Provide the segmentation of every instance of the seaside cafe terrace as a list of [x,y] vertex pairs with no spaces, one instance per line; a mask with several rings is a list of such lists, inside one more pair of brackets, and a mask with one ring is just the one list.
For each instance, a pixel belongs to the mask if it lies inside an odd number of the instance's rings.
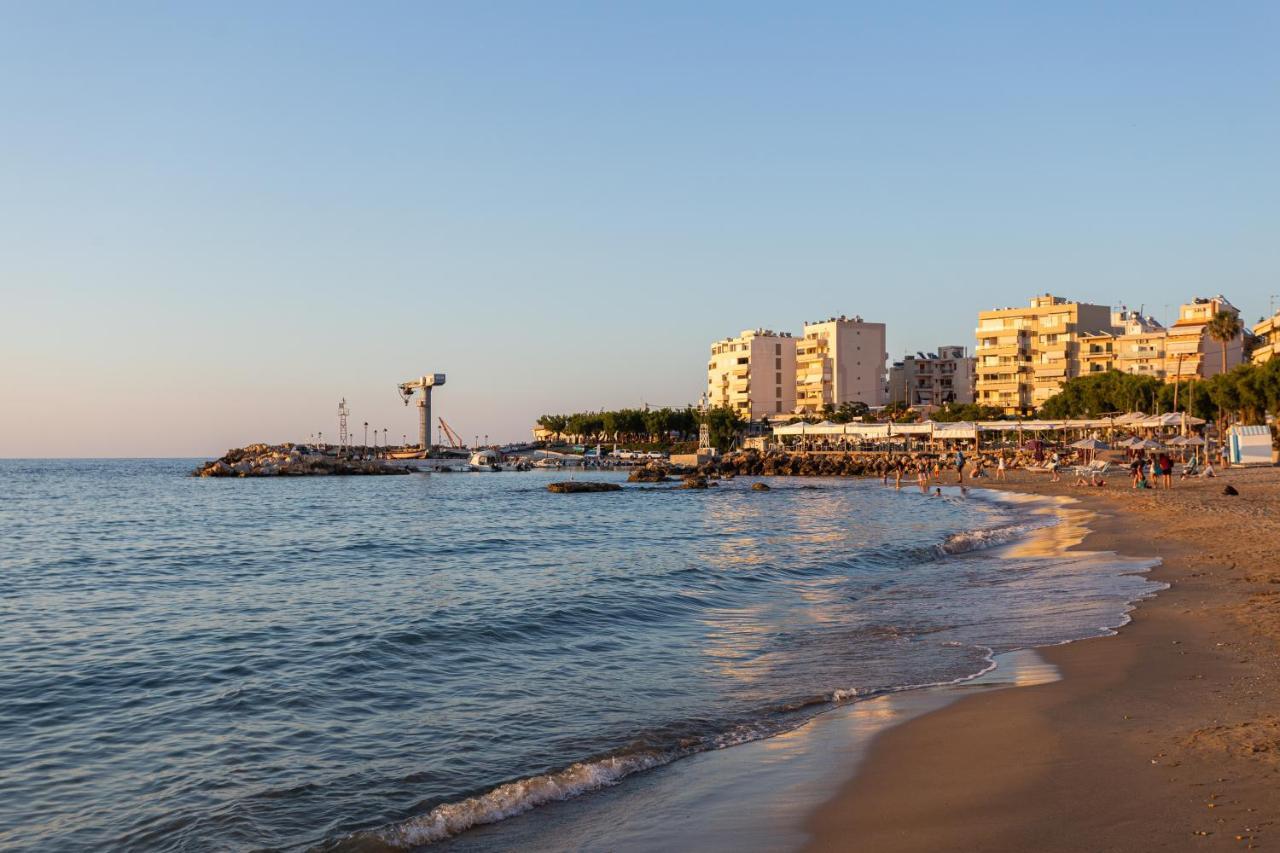
[[1204,426],[1205,420],[1182,413],[1169,413],[1151,416],[1139,412],[1107,418],[1009,421],[890,423],[833,423],[828,421],[812,424],[803,421],[772,427],[773,447],[819,452],[873,451],[894,452],[933,450],[963,442],[976,449],[988,450],[1021,448],[1028,439],[1064,444],[1076,439],[1103,437],[1112,447],[1122,447],[1125,439],[1139,437],[1171,447],[1198,447],[1204,444],[1203,439],[1192,435],[1192,429]]

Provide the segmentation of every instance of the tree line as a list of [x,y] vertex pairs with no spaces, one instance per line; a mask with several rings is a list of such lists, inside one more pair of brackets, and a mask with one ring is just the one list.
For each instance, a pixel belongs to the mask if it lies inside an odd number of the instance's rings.
[[696,440],[703,416],[708,423],[710,442],[722,452],[732,447],[748,424],[730,407],[709,408],[704,416],[691,406],[683,408],[666,407],[643,409],[628,408],[566,414],[544,414],[535,423],[561,438],[583,441],[605,441],[636,444],[644,443],[661,444]]
[[1090,417],[1095,418],[1117,412],[1141,411],[1148,414],[1184,411],[1193,416],[1207,420],[1230,419],[1246,424],[1263,424],[1268,413],[1280,416],[1280,359],[1272,359],[1260,365],[1246,363],[1207,379],[1192,379],[1175,383],[1164,382],[1154,377],[1123,373],[1115,370],[1073,378],[1065,382],[1060,392],[1047,400],[1038,414],[1049,419]]

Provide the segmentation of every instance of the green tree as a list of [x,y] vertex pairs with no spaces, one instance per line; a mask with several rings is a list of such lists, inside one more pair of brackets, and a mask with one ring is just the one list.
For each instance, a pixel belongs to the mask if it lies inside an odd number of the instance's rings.
[[945,422],[999,420],[1003,418],[1003,410],[997,407],[973,403],[966,404],[948,403],[933,412],[931,417],[934,421]]
[[711,443],[717,450],[724,452],[730,449],[746,427],[746,423],[735,410],[727,406],[710,408],[704,416],[709,427],[709,435]]
[[1159,396],[1162,383],[1153,377],[1128,374],[1113,370],[1074,378],[1064,383],[1059,393],[1047,399],[1038,412],[1041,417],[1053,419],[1089,417],[1098,417],[1113,412],[1141,411],[1149,414],[1154,412]]

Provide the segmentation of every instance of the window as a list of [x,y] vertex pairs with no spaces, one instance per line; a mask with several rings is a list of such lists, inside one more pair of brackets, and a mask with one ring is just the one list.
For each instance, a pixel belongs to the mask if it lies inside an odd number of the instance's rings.
[[745,365],[749,363],[748,357],[740,357],[736,360],[738,365]]
[[781,354],[781,344],[775,344],[775,354],[780,356]]
[[775,396],[780,399],[782,396],[782,389],[780,386],[775,389],[776,392]]
[[779,372],[775,374],[775,383],[780,386],[782,382],[782,374]]
[[775,359],[775,370],[782,370],[782,359],[779,357]]
[[782,411],[782,403],[778,401],[775,405],[775,412],[777,413],[781,413]]

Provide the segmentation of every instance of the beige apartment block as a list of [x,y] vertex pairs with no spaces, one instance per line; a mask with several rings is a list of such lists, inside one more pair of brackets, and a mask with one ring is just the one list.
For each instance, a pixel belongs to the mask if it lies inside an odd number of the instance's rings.
[[905,403],[910,406],[927,405],[943,405],[949,403],[967,404],[975,401],[976,361],[962,346],[943,346],[935,353],[908,355],[900,362],[894,362],[889,372],[887,399],[889,403]]
[[884,323],[870,323],[857,316],[850,318],[842,316],[805,324],[803,338],[798,339],[795,371],[796,411],[804,413],[819,413],[828,405],[837,407],[844,403],[861,402],[871,406],[883,405],[886,361],[886,328]]
[[[1238,316],[1239,312],[1225,297],[1219,295],[1212,297],[1199,297],[1180,307],[1179,318],[1169,329],[1165,348],[1166,362],[1165,375],[1166,381],[1209,378],[1222,371],[1222,344],[1209,337],[1206,324],[1219,312],[1226,312]],[[1243,328],[1241,334],[1226,344],[1227,370],[1243,362],[1244,337]]]
[[1080,350],[1082,337],[1112,330],[1110,307],[1070,301],[1046,293],[1032,298],[1028,307],[1011,307],[980,312],[977,331],[977,403],[1000,407],[1008,414],[1029,414],[1058,392],[1067,379],[1080,375],[1082,368]]
[[1081,374],[1087,374],[1115,370],[1136,375],[1145,375],[1164,380],[1166,371],[1166,349],[1167,331],[1155,318],[1121,308],[1112,314],[1112,329],[1081,336],[1080,349]]
[[1251,359],[1254,364],[1263,364],[1280,354],[1280,311],[1269,318],[1263,320],[1253,327],[1253,333],[1257,339],[1252,354]]
[[737,338],[727,338],[712,344],[708,372],[707,393],[711,407],[732,407],[741,417],[756,420],[772,415],[791,413],[796,407],[796,339],[790,334],[761,329],[743,331]]

